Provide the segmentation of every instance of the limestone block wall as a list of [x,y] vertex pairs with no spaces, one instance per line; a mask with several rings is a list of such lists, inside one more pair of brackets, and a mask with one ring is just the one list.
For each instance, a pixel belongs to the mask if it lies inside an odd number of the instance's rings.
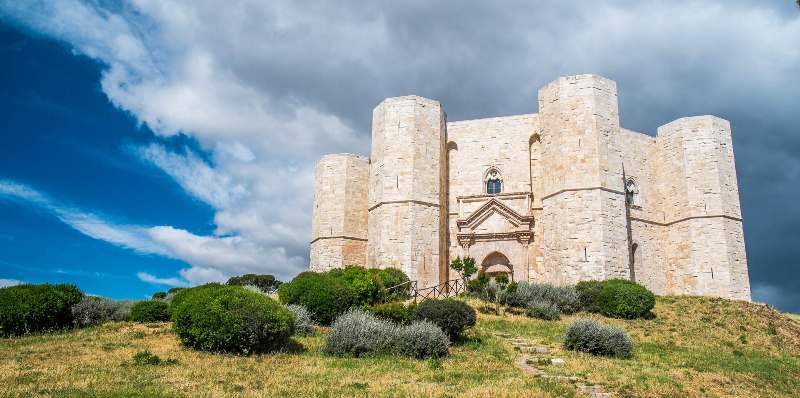
[[559,283],[572,283],[587,279],[628,278],[630,273],[629,264],[628,235],[624,192],[621,144],[616,88],[614,81],[593,75],[582,75],[558,79],[539,90],[539,134],[541,138],[544,174],[542,178],[543,194],[542,222],[545,236],[543,249],[544,267],[556,274],[561,273],[554,282]]
[[310,258],[310,270],[315,271],[325,271],[351,264],[366,265],[367,231],[368,224],[367,210],[369,158],[350,154],[325,155],[317,164],[315,170],[315,185]]
[[635,201],[635,205],[629,207],[629,217],[631,240],[631,248],[630,259],[632,269],[631,274],[632,279],[661,295],[664,290],[664,256],[665,242],[662,207],[662,196],[659,190],[659,184],[662,180],[657,161],[659,147],[654,137],[621,128],[621,145],[624,155],[624,164],[625,179],[632,178],[636,183],[638,191]]
[[667,279],[673,278],[675,293],[712,295],[750,300],[749,278],[745,277],[747,270],[738,193],[730,128],[728,121],[712,116],[681,118],[658,129],[657,141],[660,148],[662,175],[663,210],[669,245],[668,269],[675,274],[668,274]]
[[484,178],[487,170],[493,166],[501,172],[504,193],[531,192],[530,173],[529,140],[535,132],[537,115],[532,114],[453,122],[447,123],[448,157],[450,174],[448,198],[451,211],[457,211],[457,197],[485,194]]
[[[490,198],[495,197],[522,215],[530,215],[532,204],[531,193],[537,200],[541,190],[532,191],[531,186],[529,141],[536,130],[537,114],[524,114],[511,116],[451,122],[447,123],[447,148],[449,172],[448,184],[449,230],[449,256],[448,263],[458,256],[472,255],[480,265],[487,255],[502,248],[502,253],[509,258],[513,267],[514,280],[528,280],[528,246],[515,240],[478,243],[466,250],[459,247],[456,235],[458,231],[456,220],[467,218]],[[485,190],[485,174],[491,169],[499,170],[502,178],[502,195],[488,195]],[[505,221],[499,218],[493,222],[489,219],[476,231],[485,233],[509,230],[508,226],[500,225]]]
[[446,185],[447,166],[445,157],[446,115],[438,101],[413,96],[386,99],[373,112],[372,154],[370,167],[368,216],[369,236],[367,247],[367,266],[376,268],[397,267],[405,272],[422,287],[435,285],[446,278],[446,218],[447,214]]

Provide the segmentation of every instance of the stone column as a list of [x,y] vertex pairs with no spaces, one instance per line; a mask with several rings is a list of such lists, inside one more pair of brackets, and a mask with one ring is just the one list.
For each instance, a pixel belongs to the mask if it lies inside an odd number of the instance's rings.
[[411,280],[417,280],[420,288],[443,283],[442,275],[446,275],[447,260],[446,233],[446,160],[445,156],[446,118],[444,110],[437,101],[415,96],[386,99],[373,110],[372,159],[370,168],[368,266],[376,268],[396,267],[407,273]]
[[667,263],[664,267],[665,279],[672,293],[706,295],[745,300],[751,299],[738,190],[730,126],[728,121],[713,116],[700,116],[679,119],[659,128],[657,138],[661,156],[661,189],[664,194],[663,217],[667,230]]
[[542,143],[542,191],[543,207],[541,220],[544,232],[544,266],[553,275],[555,283],[573,284],[581,280],[596,279],[629,278],[628,256],[629,252],[626,225],[625,198],[623,188],[623,157],[619,142],[620,137],[616,84],[610,80],[596,75],[582,75],[560,78],[539,90],[539,133]]
[[353,264],[362,266],[366,265],[368,205],[369,158],[350,154],[325,155],[316,165],[315,174],[315,185],[310,258],[310,270],[320,272]]

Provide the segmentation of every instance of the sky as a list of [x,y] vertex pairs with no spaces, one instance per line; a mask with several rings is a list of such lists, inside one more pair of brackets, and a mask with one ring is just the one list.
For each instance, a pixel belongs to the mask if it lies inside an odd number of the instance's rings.
[[0,286],[24,282],[75,283],[88,293],[117,298],[142,298],[174,286],[189,286],[245,273],[270,273],[285,281],[307,268],[315,161],[325,153],[343,152],[369,155],[372,110],[383,98],[415,94],[441,101],[450,121],[537,112],[537,89],[560,76],[595,73],[617,81],[621,125],[653,136],[658,127],[680,117],[713,114],[731,121],[753,298],[786,311],[800,312],[800,48],[800,8],[791,0],[537,1],[404,1],[344,2],[161,0],[0,0]]

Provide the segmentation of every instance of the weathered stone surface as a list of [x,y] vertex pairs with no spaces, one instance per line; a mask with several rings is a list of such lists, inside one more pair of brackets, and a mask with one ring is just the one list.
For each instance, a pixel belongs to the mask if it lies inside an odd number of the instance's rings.
[[[696,294],[750,300],[750,289],[730,128],[729,122],[712,116],[682,118],[660,127],[655,137],[620,128],[616,83],[594,74],[559,78],[539,90],[539,113],[474,120],[448,122],[442,106],[436,101],[414,96],[386,99],[373,112],[372,159],[346,155],[325,156],[318,165],[312,226],[311,270],[323,270],[356,262],[373,268],[398,267],[425,288],[459,276],[447,266],[456,256],[473,256],[484,271],[509,273],[513,280],[571,284],[587,279],[631,278],[660,294]],[[487,193],[488,180],[501,182],[501,193]]]
[[325,155],[316,165],[314,204],[312,223],[311,260],[311,271],[325,271],[351,264],[366,266],[367,230],[367,186],[369,167],[369,158],[350,154]]
[[551,359],[551,364],[555,366],[564,366],[565,362],[563,359],[559,358],[555,358]]

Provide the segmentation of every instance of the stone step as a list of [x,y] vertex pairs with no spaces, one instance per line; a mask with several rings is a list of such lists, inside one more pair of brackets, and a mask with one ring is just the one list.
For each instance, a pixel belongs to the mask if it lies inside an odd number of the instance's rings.
[[594,392],[603,392],[603,388],[601,386],[587,385],[581,385],[576,387],[579,392],[593,393]]
[[515,346],[515,349],[523,353],[529,353],[546,354],[549,352],[548,351],[547,347],[530,346],[520,345],[519,346]]
[[551,364],[555,366],[563,366],[565,365],[565,361],[563,359],[559,358],[554,358],[552,359],[551,360]]

